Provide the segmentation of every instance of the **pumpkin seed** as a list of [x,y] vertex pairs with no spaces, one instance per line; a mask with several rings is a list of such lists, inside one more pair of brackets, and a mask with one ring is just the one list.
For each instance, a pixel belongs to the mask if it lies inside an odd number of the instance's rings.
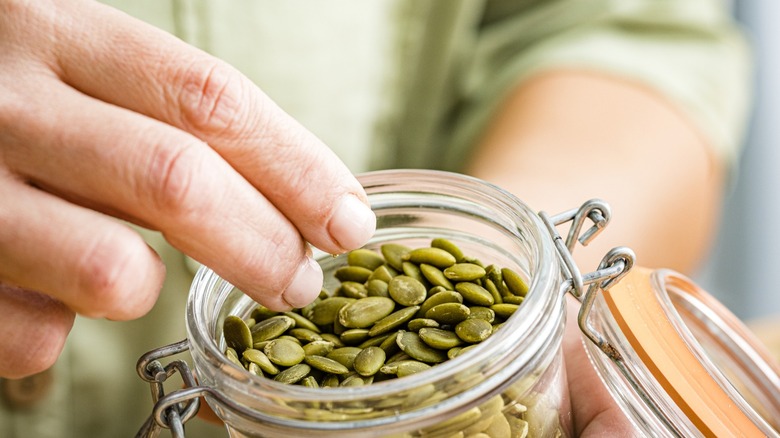
[[421,282],[411,277],[400,275],[392,279],[388,286],[388,291],[392,299],[399,304],[406,306],[414,306],[423,302],[427,296],[427,289]]
[[458,263],[446,268],[443,272],[443,274],[447,279],[455,281],[474,281],[483,278],[486,274],[485,269],[475,264],[469,263]]
[[387,374],[392,374],[398,377],[402,377],[432,368],[431,365],[415,360],[403,360],[384,365],[380,368],[380,372]]
[[252,347],[253,340],[250,329],[244,321],[239,317],[232,315],[228,315],[223,322],[223,332],[227,346],[233,348],[238,353],[240,353],[247,349]]
[[436,248],[442,249],[446,251],[451,254],[455,258],[456,262],[460,262],[463,259],[464,255],[460,248],[455,244],[449,240],[442,238],[434,238],[431,242],[431,247]]
[[475,318],[478,319],[482,319],[492,324],[495,320],[495,312],[491,309],[487,307],[476,306],[472,306],[470,309],[470,314],[468,318],[471,319]]
[[278,339],[270,342],[265,346],[264,351],[265,354],[271,362],[277,365],[289,367],[298,364],[303,361],[305,354],[304,350],[299,344],[287,339]]
[[347,263],[351,266],[361,267],[373,271],[385,263],[385,259],[380,254],[368,249],[357,249],[349,252],[347,255]]
[[350,329],[343,332],[340,336],[341,340],[347,345],[357,345],[363,342],[370,337],[369,330],[360,328]]
[[403,262],[402,267],[402,271],[403,275],[413,278],[418,281],[422,284],[427,288],[428,285],[427,280],[424,276],[419,266],[413,263],[409,262]]
[[306,356],[313,355],[325,356],[329,353],[334,349],[334,345],[332,342],[324,340],[319,340],[310,342],[302,346]]
[[377,373],[385,362],[386,358],[386,354],[384,350],[376,346],[372,346],[364,349],[356,356],[353,365],[356,372],[362,376],[371,376]]
[[343,281],[339,289],[339,294],[344,297],[358,299],[363,298],[368,296],[367,288],[362,282],[348,281]]
[[429,264],[441,269],[451,266],[456,263],[455,257],[447,251],[440,248],[431,247],[429,248],[420,248],[414,249],[404,256],[405,259],[417,264]]
[[335,349],[330,353],[325,356],[328,358],[334,360],[340,363],[352,371],[354,368],[354,363],[355,357],[363,350],[356,347],[343,347]]
[[417,332],[423,328],[437,328],[441,325],[436,321],[432,319],[424,318],[416,318],[408,321],[407,327],[410,331]]
[[364,328],[369,327],[378,321],[392,313],[395,307],[395,303],[392,299],[383,297],[366,297],[353,302],[341,308],[339,312],[339,321],[344,327],[353,328]]
[[402,271],[402,263],[405,257],[412,249],[403,245],[392,243],[382,244],[380,248],[382,254],[387,264],[398,271]]
[[413,318],[419,309],[419,306],[413,306],[401,309],[376,322],[372,328],[368,331],[368,336],[376,336],[390,331],[398,327]]
[[301,328],[297,327],[291,329],[287,331],[288,334],[298,340],[304,342],[321,341],[322,339],[319,333],[306,328]]
[[279,373],[280,371],[270,360],[262,351],[255,349],[248,349],[244,351],[243,356],[244,359],[259,366],[262,371],[268,374],[275,375]]
[[349,373],[350,371],[346,366],[333,359],[317,355],[307,355],[304,360],[306,364],[314,368],[330,374],[341,375]]
[[334,272],[334,276],[341,282],[352,282],[363,283],[367,281],[370,276],[373,272],[373,269],[368,269],[364,267],[358,266],[346,266],[339,268]]
[[331,297],[320,301],[312,310],[311,321],[316,325],[321,326],[331,324],[335,321],[341,308],[346,305],[355,301],[355,298],[337,297]]
[[424,343],[418,334],[413,332],[401,331],[396,340],[396,341],[400,349],[411,357],[420,361],[428,363],[437,363],[444,362],[447,358],[446,353],[431,347]]
[[441,292],[427,298],[420,307],[418,314],[419,316],[423,316],[433,307],[440,304],[449,303],[463,303],[463,298],[461,294],[457,292],[453,291],[444,291],[446,292]]
[[366,286],[367,292],[367,296],[372,297],[389,297],[388,286],[388,282],[378,279],[370,279]]
[[426,312],[425,317],[431,319],[435,320],[441,324],[454,325],[468,318],[470,314],[470,309],[466,306],[460,303],[442,303],[444,304],[439,304],[433,307]]
[[455,289],[463,296],[464,300],[478,306],[490,306],[494,304],[494,300],[489,291],[475,283],[469,282],[456,283]]
[[469,318],[457,324],[455,328],[455,333],[457,337],[468,343],[478,343],[488,338],[492,333],[493,326],[486,320],[475,318]]
[[501,271],[503,279],[512,294],[525,297],[529,289],[528,285],[522,277],[514,271],[508,268],[502,268]]
[[387,283],[398,273],[393,269],[391,272],[391,268],[386,265],[382,265],[375,269],[372,274],[369,278],[369,282],[373,280],[379,280],[383,281]]
[[252,335],[253,343],[269,340],[279,337],[289,329],[295,326],[295,320],[289,317],[281,315],[277,315],[256,324],[250,329]]
[[497,317],[505,318],[509,317],[517,310],[519,306],[514,304],[501,303],[503,304],[495,304],[489,307],[495,312]]
[[291,317],[295,322],[295,328],[304,328],[312,331],[316,333],[320,333],[321,331],[318,326],[302,315],[291,311],[289,312],[284,312],[284,316]]
[[463,340],[455,333],[451,331],[434,328],[423,328],[418,333],[421,340],[431,347],[441,350],[447,350],[463,344]]
[[296,383],[307,376],[310,373],[311,369],[309,365],[303,363],[299,363],[281,372],[274,377],[275,381],[288,384],[292,384]]

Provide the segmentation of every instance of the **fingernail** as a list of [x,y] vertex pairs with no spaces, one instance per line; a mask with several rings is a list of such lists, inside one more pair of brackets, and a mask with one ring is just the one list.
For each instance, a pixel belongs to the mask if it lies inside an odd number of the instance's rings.
[[299,268],[292,282],[283,293],[282,297],[285,302],[294,308],[300,308],[305,306],[312,302],[319,294],[322,288],[323,282],[323,274],[320,266],[311,257],[307,257]]
[[373,235],[376,229],[376,217],[373,211],[357,198],[353,195],[347,195],[342,197],[330,221],[328,229],[332,237],[344,251],[358,248],[365,244]]

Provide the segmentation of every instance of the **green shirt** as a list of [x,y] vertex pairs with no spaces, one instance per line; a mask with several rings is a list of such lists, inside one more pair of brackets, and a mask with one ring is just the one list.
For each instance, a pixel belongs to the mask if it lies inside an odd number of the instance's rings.
[[[523,0],[507,1],[453,0],[391,0],[322,2],[249,0],[108,0],[104,1],[168,31],[236,66],[290,113],[332,147],[355,173],[374,168],[421,167],[458,170],[479,133],[509,89],[538,72],[566,67],[606,72],[646,84],[676,103],[729,163],[736,161],[748,103],[749,56],[745,43],[719,0]],[[163,293],[153,311],[138,321],[119,323],[78,318],[62,356],[53,369],[52,385],[35,405],[26,409],[13,409],[6,403],[0,410],[0,437],[113,437],[134,435],[152,409],[149,387],[136,376],[135,362],[146,351],[184,338],[184,304],[193,272],[183,255],[171,248],[157,233],[141,231],[166,262],[168,274]],[[188,422],[188,436],[227,436],[219,427]]]

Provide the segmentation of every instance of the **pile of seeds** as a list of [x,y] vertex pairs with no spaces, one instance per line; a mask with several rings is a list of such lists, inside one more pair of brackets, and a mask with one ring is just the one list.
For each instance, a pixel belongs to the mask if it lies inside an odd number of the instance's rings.
[[334,274],[341,284],[331,293],[325,290],[311,305],[288,312],[275,312],[258,305],[246,321],[234,315],[224,319],[225,354],[232,362],[256,375],[268,377],[280,382],[318,388],[365,385],[378,381],[410,375],[455,357],[488,338],[521,304],[529,288],[521,276],[510,269],[484,265],[478,260],[465,256],[457,246],[446,239],[435,238],[428,247],[414,249],[395,243],[382,244],[380,253],[367,249],[358,249],[347,254],[347,265],[337,269]]

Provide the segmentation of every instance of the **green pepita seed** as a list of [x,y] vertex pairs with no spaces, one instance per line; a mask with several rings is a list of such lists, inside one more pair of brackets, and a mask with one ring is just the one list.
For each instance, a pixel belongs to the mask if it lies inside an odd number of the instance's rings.
[[446,239],[442,238],[434,238],[431,242],[431,247],[436,248],[442,249],[446,251],[451,254],[455,258],[456,262],[461,262],[464,256],[463,252],[461,250],[457,245],[450,241]]
[[486,274],[485,269],[475,264],[469,263],[458,263],[447,268],[443,272],[444,276],[450,280],[457,281],[474,281],[483,278]]
[[377,336],[388,332],[398,327],[412,319],[419,309],[419,306],[413,306],[401,309],[376,322],[372,328],[368,331],[369,336]]
[[337,318],[339,312],[343,306],[355,301],[355,298],[337,297],[331,297],[320,301],[312,310],[311,321],[318,326],[322,326],[332,324]]
[[413,278],[418,281],[422,284],[427,287],[428,285],[427,280],[424,276],[419,266],[413,263],[405,261],[402,265],[402,271],[403,275]]
[[334,348],[334,344],[332,342],[324,340],[310,342],[302,346],[304,351],[307,356],[311,355],[315,355],[324,356],[331,352]]
[[447,303],[463,303],[463,298],[461,294],[457,292],[453,291],[444,291],[431,296],[425,300],[420,307],[420,311],[418,313],[419,316],[423,316],[432,308],[437,305]]
[[409,332],[401,331],[396,340],[400,349],[411,357],[420,361],[428,363],[439,363],[444,362],[447,358],[446,353],[431,347],[424,343],[418,334],[413,332]]
[[281,372],[274,377],[274,380],[279,382],[288,384],[292,384],[296,383],[306,377],[310,373],[311,369],[309,365],[303,363],[299,363]]
[[380,372],[387,374],[393,374],[398,377],[402,377],[432,368],[431,365],[415,360],[402,360],[387,364],[381,367]]
[[414,306],[423,302],[427,296],[427,289],[421,282],[405,275],[399,275],[392,279],[388,286],[388,292],[394,301],[404,306]]
[[426,264],[421,264],[420,269],[423,275],[428,281],[431,285],[444,287],[446,289],[451,290],[455,289],[453,285],[441,270],[432,265]]
[[338,348],[345,347],[345,346],[338,335],[331,333],[322,333],[321,336],[324,340],[329,342],[332,343],[334,348]]
[[250,373],[257,376],[264,377],[264,374],[260,367],[255,363],[250,361],[246,368]]
[[351,371],[344,365],[335,360],[325,357],[317,355],[307,355],[304,360],[306,364],[315,369],[317,369],[330,374],[339,375],[347,374]]
[[341,308],[339,315],[339,321],[344,327],[353,328],[366,328],[371,326],[378,321],[392,313],[395,307],[395,303],[392,299],[383,297],[366,297],[351,303]]
[[501,303],[503,304],[495,304],[489,307],[495,312],[496,316],[497,316],[505,319],[509,317],[517,310],[519,306],[515,304]]
[[455,289],[463,296],[465,302],[468,302],[478,306],[490,306],[494,304],[494,300],[489,291],[475,283],[467,282],[456,283]]
[[344,282],[352,282],[363,283],[367,281],[370,276],[373,272],[373,269],[368,269],[364,267],[358,266],[347,266],[339,268],[335,271],[334,275],[339,281]]
[[295,320],[289,317],[281,315],[277,315],[256,324],[250,329],[252,334],[253,344],[264,341],[274,339],[282,335],[289,329],[295,327]]
[[368,249],[357,249],[348,253],[347,260],[348,265],[360,267],[373,271],[385,263],[385,259],[380,254]]
[[503,279],[512,294],[519,296],[524,296],[528,293],[529,288],[527,284],[521,276],[514,271],[508,268],[502,268],[501,271]]
[[279,373],[280,371],[270,360],[262,351],[255,349],[248,349],[244,351],[243,356],[244,359],[259,366],[262,371],[268,374],[275,375]]
[[[434,328],[423,328],[418,333],[421,340],[431,347],[441,350],[446,350],[462,345],[464,341],[455,333],[451,331]],[[462,321],[459,325],[464,323]]]
[[443,303],[435,306],[428,310],[425,315],[426,318],[434,319],[441,324],[454,325],[468,318],[470,314],[470,309],[465,305],[458,303]]
[[417,332],[423,328],[437,328],[441,325],[436,321],[432,319],[424,318],[416,318],[408,321],[407,327],[410,331]]
[[247,349],[252,347],[253,340],[250,329],[242,319],[234,315],[230,315],[225,318],[223,325],[223,332],[227,346],[233,348],[238,353],[240,353]]
[[405,257],[412,249],[403,245],[391,243],[387,243],[382,245],[380,249],[383,256],[387,264],[398,271],[402,271],[402,263]]
[[304,342],[321,341],[322,339],[319,333],[319,329],[317,332],[306,328],[302,328],[296,327],[287,331],[288,334],[298,340]]
[[411,250],[404,258],[416,264],[427,264],[435,266],[440,269],[444,269],[456,263],[456,260],[454,256],[445,250],[438,248],[430,247],[432,248],[419,248]]
[[295,328],[302,328],[310,330],[316,333],[320,333],[321,332],[318,326],[302,315],[291,311],[289,312],[284,312],[284,315],[291,318],[295,321]]
[[358,299],[363,298],[368,296],[367,287],[361,282],[347,281],[343,281],[339,289],[339,294],[344,297]]
[[459,323],[455,328],[455,332],[459,338],[468,343],[478,343],[488,338],[492,333],[492,325],[486,320],[475,318],[469,318]]
[[258,305],[251,313],[250,317],[255,320],[255,324],[275,316],[279,315],[279,312],[271,310],[260,305]]
[[354,366],[355,371],[362,376],[372,376],[377,373],[385,362],[386,358],[386,354],[384,350],[378,347],[372,346],[363,350],[355,357]]
[[357,345],[365,341],[370,337],[369,330],[360,328],[350,329],[343,332],[340,336],[341,340],[347,345]]
[[388,286],[388,282],[378,279],[370,279],[366,285],[367,293],[368,297],[389,297]]
[[372,274],[369,278],[369,282],[373,280],[380,280],[388,283],[394,276],[399,274],[394,269],[386,265],[382,265],[374,270]]
[[265,346],[264,351],[265,354],[271,362],[277,365],[288,367],[298,364],[303,361],[305,354],[304,350],[299,344],[287,339],[277,339],[270,342]]
[[232,347],[228,347],[225,352],[225,354],[228,360],[229,360],[240,367],[244,367],[236,352]]
[[323,377],[320,387],[325,388],[335,388],[339,386],[340,382],[338,376],[334,375],[327,375]]
[[485,277],[483,280],[483,287],[490,293],[494,300],[495,304],[503,303],[503,298],[500,292],[496,286],[490,278]]
[[334,360],[340,363],[352,371],[354,368],[354,363],[355,357],[363,350],[356,347],[344,347],[335,349],[325,357]]
[[470,307],[470,312],[469,319],[482,319],[492,324],[495,320],[495,312],[491,309],[486,307],[475,306]]
[[316,379],[312,376],[308,376],[303,379],[302,379],[300,383],[304,386],[310,388],[318,388],[320,387]]

